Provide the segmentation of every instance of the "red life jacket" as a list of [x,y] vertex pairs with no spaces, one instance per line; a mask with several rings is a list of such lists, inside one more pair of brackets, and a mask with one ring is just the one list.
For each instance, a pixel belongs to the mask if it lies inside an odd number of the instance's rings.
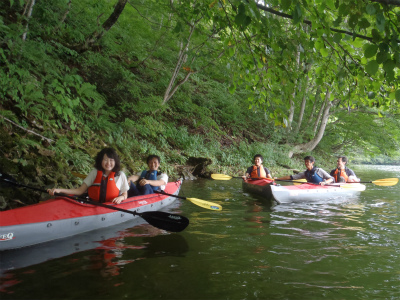
[[340,173],[338,167],[335,171],[333,176],[334,176],[336,182],[340,182],[340,177],[343,177],[346,183],[347,181],[348,183],[348,176],[345,170],[346,169],[340,169]]
[[115,181],[115,172],[110,172],[107,178],[103,176],[103,172],[98,170],[97,175],[92,185],[88,189],[88,194],[90,198],[101,203],[110,201],[118,196],[119,196],[120,191],[117,187]]
[[253,178],[267,178],[267,175],[263,166],[257,167],[258,166],[253,166],[253,169],[251,173],[250,172],[250,177]]

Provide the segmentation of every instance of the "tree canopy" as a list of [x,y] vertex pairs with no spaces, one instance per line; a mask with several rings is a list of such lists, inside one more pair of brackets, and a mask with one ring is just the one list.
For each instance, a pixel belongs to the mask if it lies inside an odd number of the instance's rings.
[[399,120],[400,84],[400,6],[399,1],[301,0],[278,0],[264,1],[242,0],[129,0],[98,1],[48,0],[0,1],[0,115],[2,152],[0,168],[12,169],[14,174],[22,173],[47,184],[66,180],[66,173],[48,175],[49,167],[85,172],[90,170],[92,157],[103,145],[118,148],[128,170],[134,172],[143,166],[142,158],[151,153],[159,154],[166,163],[170,174],[194,157],[210,158],[210,168],[243,169],[255,153],[263,152],[273,166],[290,165],[289,156],[316,151],[330,155],[350,153],[356,156],[397,156],[400,143]]

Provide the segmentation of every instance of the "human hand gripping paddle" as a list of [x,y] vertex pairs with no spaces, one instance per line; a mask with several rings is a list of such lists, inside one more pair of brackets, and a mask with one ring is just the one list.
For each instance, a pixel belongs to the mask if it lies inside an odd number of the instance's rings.
[[[141,213],[134,211],[127,210],[114,206],[104,204],[85,197],[73,196],[61,193],[56,193],[57,196],[67,197],[76,201],[90,204],[106,208],[113,210],[120,211],[141,217],[151,225],[160,229],[172,232],[178,232],[182,231],[187,227],[189,223],[189,219],[183,216],[159,211],[149,211]],[[0,174],[0,180],[16,186],[24,187],[30,189],[46,193],[48,192],[46,190],[42,189],[21,184],[9,179],[6,179],[6,174]]]
[[[179,196],[173,194],[169,194],[163,191],[156,191],[156,193],[170,196],[185,200],[187,200],[193,203],[194,204],[204,208],[212,210],[216,210],[220,211],[222,210],[222,206],[218,204],[212,202],[199,199],[195,198],[190,198]],[[72,172],[73,175],[80,178],[86,178],[86,175],[75,172]]]

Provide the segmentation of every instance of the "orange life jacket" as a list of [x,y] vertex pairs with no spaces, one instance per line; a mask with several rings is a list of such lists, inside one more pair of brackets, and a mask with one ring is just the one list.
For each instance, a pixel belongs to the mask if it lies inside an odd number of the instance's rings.
[[250,177],[253,178],[267,178],[267,175],[263,166],[261,165],[260,167],[254,166],[252,172],[250,173]]
[[[348,183],[348,176],[345,169],[340,169],[337,168],[334,173],[333,176],[334,177],[336,182],[340,182],[340,177],[343,177],[346,183],[347,181]],[[338,171],[340,170],[340,172]]]
[[97,175],[92,185],[88,189],[88,194],[90,198],[101,203],[110,201],[118,196],[119,196],[120,191],[117,187],[115,181],[115,172],[112,172],[106,177],[103,176],[103,172],[98,170]]

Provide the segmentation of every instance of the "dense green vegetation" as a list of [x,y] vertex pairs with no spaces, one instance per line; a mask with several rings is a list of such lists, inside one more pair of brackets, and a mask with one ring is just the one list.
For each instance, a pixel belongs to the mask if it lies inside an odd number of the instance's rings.
[[[175,178],[184,170],[193,171],[200,160],[207,165],[199,171],[204,176],[211,172],[238,174],[250,165],[254,154],[261,152],[274,175],[288,174],[287,168],[302,169],[302,156],[312,153],[327,170],[334,166],[337,154],[347,154],[357,162],[399,163],[400,127],[399,115],[400,91],[400,55],[399,44],[400,4],[395,1],[389,6],[381,1],[360,2],[348,1],[269,1],[269,7],[248,1],[129,1],[55,0],[43,1],[22,0],[0,2],[0,142],[1,146],[0,169],[26,184],[43,187],[78,185],[79,181],[71,172],[85,173],[91,169],[94,155],[105,146],[115,147],[120,154],[126,173],[130,174],[144,167],[144,158],[152,152],[162,157],[162,168]],[[19,190],[8,191],[6,198],[34,202],[46,195],[26,195]],[[307,28],[308,19],[321,25]],[[331,30],[333,26],[342,28],[344,33]]]

